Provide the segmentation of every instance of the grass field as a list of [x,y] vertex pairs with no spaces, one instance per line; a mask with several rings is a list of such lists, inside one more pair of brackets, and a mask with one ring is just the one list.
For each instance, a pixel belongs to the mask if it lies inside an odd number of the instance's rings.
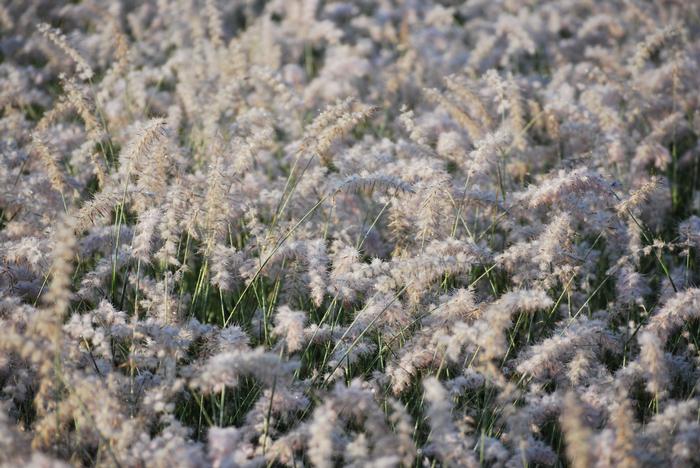
[[238,467],[686,467],[700,466],[700,268],[700,2],[687,0],[366,0],[346,1],[298,0],[5,0],[0,3],[0,467]]

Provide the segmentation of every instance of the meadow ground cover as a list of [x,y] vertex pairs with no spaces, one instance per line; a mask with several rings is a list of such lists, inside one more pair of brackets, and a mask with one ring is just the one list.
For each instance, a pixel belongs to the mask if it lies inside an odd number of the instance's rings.
[[0,466],[228,467],[569,466],[575,467],[700,466],[700,297],[698,261],[700,242],[700,2],[684,0],[405,0],[152,0],[4,0],[0,10]]

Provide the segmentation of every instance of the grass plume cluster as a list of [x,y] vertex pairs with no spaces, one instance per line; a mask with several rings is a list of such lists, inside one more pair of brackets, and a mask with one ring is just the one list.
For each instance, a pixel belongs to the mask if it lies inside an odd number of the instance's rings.
[[615,467],[700,466],[700,269],[700,3],[694,1],[582,0],[437,1],[391,0],[224,0],[82,1],[8,0],[0,4],[0,466],[215,467],[316,466]]

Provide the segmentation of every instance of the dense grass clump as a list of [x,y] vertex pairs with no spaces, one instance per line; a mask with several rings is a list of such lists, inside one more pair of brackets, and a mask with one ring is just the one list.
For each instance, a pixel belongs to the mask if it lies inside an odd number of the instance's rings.
[[700,245],[700,3],[693,1],[580,0],[432,1],[214,0],[82,1],[6,0],[0,8],[0,466],[242,466],[690,467],[700,465],[700,298],[698,256]]

